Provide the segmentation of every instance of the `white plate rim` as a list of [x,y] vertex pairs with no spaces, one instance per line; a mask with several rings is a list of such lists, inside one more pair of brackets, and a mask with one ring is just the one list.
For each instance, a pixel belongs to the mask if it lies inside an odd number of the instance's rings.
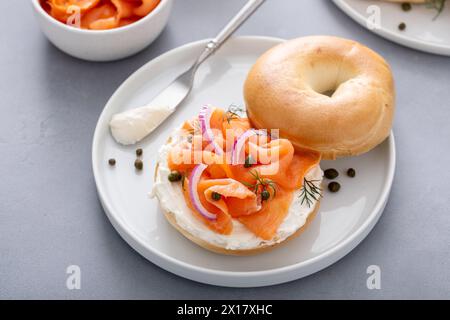
[[[135,234],[127,227],[125,222],[105,200],[104,190],[99,182],[100,173],[98,168],[99,160],[98,148],[101,134],[100,124],[106,121],[106,111],[121,92],[136,78],[147,69],[161,60],[176,54],[179,52],[201,44],[205,44],[210,40],[206,39],[189,43],[173,49],[159,56],[148,62],[131,74],[116,90],[109,99],[100,115],[95,128],[92,145],[92,166],[95,183],[100,202],[109,220],[116,230],[129,245],[148,260],[162,268],[183,277],[202,283],[232,287],[257,287],[283,283],[295,280],[319,271],[331,265],[343,257],[358,245],[372,229],[381,215],[387,202],[394,178],[396,163],[396,156],[395,139],[392,131],[387,139],[389,154],[389,160],[388,170],[382,192],[366,221],[353,233],[332,248],[311,259],[287,266],[261,271],[226,271],[194,266],[174,258],[147,245],[141,237]],[[286,40],[280,38],[261,36],[241,36],[231,38],[235,41],[270,41],[275,45]],[[303,272],[300,271],[311,266],[316,263],[316,267]],[[244,278],[246,281],[241,282]]]
[[342,10],[346,14],[362,26],[367,30],[376,34],[386,39],[401,45],[424,52],[447,56],[450,56],[450,43],[447,45],[442,45],[437,43],[433,43],[422,41],[408,37],[404,35],[393,32],[385,28],[382,28],[371,30],[367,28],[365,18],[358,12],[349,4],[344,0],[333,0],[336,6]]

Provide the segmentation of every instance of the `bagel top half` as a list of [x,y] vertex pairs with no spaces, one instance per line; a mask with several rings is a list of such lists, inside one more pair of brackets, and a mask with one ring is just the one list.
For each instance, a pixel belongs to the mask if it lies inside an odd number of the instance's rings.
[[244,85],[244,95],[248,116],[253,125],[258,128],[278,129],[281,137],[288,138],[297,149],[311,149],[321,152],[324,159],[334,159],[338,157],[358,155],[370,150],[379,144],[389,135],[392,125],[395,106],[395,93],[393,76],[390,67],[382,57],[370,49],[354,41],[328,36],[312,36],[287,41],[271,49],[260,57],[250,71]]

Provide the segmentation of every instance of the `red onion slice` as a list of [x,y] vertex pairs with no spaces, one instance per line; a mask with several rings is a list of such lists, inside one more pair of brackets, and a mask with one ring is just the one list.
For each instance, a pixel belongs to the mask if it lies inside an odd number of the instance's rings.
[[198,183],[203,172],[208,166],[204,164],[198,164],[192,171],[189,178],[189,193],[190,199],[195,210],[197,210],[201,215],[210,220],[216,220],[217,218],[216,214],[209,212],[203,205],[200,200],[198,193]]
[[204,105],[201,109],[199,116],[199,120],[203,137],[207,141],[213,145],[215,153],[219,155],[223,155],[223,150],[217,143],[214,138],[214,135],[210,126],[210,121],[212,113],[212,108],[208,105]]

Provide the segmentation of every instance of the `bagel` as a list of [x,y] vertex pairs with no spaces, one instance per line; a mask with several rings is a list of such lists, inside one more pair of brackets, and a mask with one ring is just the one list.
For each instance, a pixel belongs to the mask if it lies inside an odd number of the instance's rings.
[[[176,213],[163,208],[164,215],[169,224],[179,232],[186,238],[202,248],[212,252],[225,255],[240,256],[246,256],[258,254],[269,251],[284,244],[293,239],[294,239],[304,232],[314,219],[320,207],[320,201],[317,201],[311,212],[306,219],[305,223],[301,226],[291,235],[279,242],[275,242],[268,244],[262,242],[258,245],[249,249],[234,249],[228,248],[222,245],[219,245],[201,238],[200,236],[196,235],[183,226],[178,222]],[[158,179],[159,171],[157,167],[155,174],[155,183]]]
[[359,155],[372,149],[388,137],[392,126],[395,107],[395,92],[393,76],[389,65],[382,57],[370,49],[354,41],[328,36],[311,36],[287,41],[269,50],[259,58],[248,74],[244,87],[244,96],[248,116],[253,126],[257,128],[278,129],[281,137],[289,139],[298,150],[309,149],[321,152],[323,159],[335,159],[339,157]]

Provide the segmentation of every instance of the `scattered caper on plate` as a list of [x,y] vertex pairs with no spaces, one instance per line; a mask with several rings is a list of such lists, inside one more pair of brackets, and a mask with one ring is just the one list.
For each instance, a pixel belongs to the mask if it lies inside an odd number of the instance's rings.
[[328,187],[329,191],[334,193],[339,191],[340,189],[340,184],[337,182],[332,182],[328,184]]
[[211,196],[214,201],[218,201],[222,198],[221,194],[216,192],[212,192]]
[[324,173],[325,177],[328,179],[332,180],[338,177],[339,175],[338,171],[336,169],[332,168],[325,170]]

